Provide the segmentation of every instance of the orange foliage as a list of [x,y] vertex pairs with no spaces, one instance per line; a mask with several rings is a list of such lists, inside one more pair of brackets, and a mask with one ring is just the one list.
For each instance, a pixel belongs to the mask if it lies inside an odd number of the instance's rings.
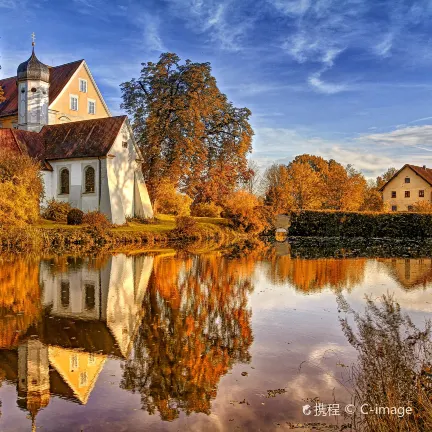
[[141,391],[143,408],[152,414],[157,410],[164,420],[172,420],[178,417],[180,411],[209,413],[211,400],[215,395],[220,378],[238,361],[249,361],[250,356],[248,351],[253,339],[250,322],[251,312],[247,307],[248,294],[252,289],[250,277],[251,269],[239,271],[245,264],[243,260],[229,260],[217,254],[208,255],[166,258],[155,258],[154,268],[145,299],[146,314],[134,346],[134,358],[127,361],[122,384],[124,388]]
[[40,300],[39,271],[38,261],[34,260],[16,259],[8,263],[0,261],[0,348],[11,348],[17,344],[19,338],[30,326],[38,321],[40,314]]
[[283,282],[288,281],[294,285],[298,290],[306,292],[311,291],[319,291],[327,287],[338,290],[344,288],[350,288],[362,282],[364,278],[366,259],[335,259],[331,258],[319,259],[308,259],[292,258],[289,256],[283,256],[273,258],[269,276],[273,282]]

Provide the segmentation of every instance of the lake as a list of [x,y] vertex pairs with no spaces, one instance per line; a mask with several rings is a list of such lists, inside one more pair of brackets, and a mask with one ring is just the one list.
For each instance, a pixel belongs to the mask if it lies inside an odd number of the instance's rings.
[[301,423],[319,422],[335,425],[344,423],[343,415],[313,416],[304,414],[302,407],[317,402],[347,404],[351,399],[350,368],[357,360],[357,352],[349,342],[340,321],[347,316],[341,305],[348,304],[353,311],[363,312],[368,294],[373,300],[390,293],[416,325],[422,326],[425,320],[432,317],[432,258],[292,258],[288,249],[281,246],[228,254],[220,251],[197,253],[169,249],[139,253],[88,256],[3,257],[0,261],[0,431],[105,431],[176,431],[287,430]]

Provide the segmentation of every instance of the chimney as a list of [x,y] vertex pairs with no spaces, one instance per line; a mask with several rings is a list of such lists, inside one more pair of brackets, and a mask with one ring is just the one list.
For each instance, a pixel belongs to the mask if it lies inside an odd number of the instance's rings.
[[423,169],[426,169],[426,165],[423,165]]

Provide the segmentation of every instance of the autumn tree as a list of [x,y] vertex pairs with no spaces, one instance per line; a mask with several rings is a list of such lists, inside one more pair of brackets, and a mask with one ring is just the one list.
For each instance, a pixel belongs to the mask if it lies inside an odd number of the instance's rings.
[[239,260],[227,259],[216,254],[197,257],[189,255],[166,258],[155,258],[154,270],[149,282],[143,305],[145,312],[143,320],[134,344],[133,354],[125,363],[121,388],[140,393],[143,409],[152,414],[158,411],[163,420],[175,420],[183,410],[187,415],[194,412],[210,414],[211,400],[215,398],[219,381],[232,367],[237,362],[248,362],[250,358],[249,349],[252,342],[251,312],[247,305],[249,294],[252,290],[251,278],[253,267],[249,268],[247,258]]
[[382,176],[378,176],[376,179],[376,187],[379,189],[386,183],[396,174],[397,170],[396,168],[392,167],[390,168],[387,169],[387,170]]
[[251,149],[253,131],[249,123],[250,111],[246,108],[236,108],[218,88],[209,63],[195,63],[189,60],[182,63],[177,55],[172,53],[163,53],[157,63],[143,63],[140,77],[121,84],[123,102],[122,106],[132,118],[132,123],[136,137],[145,157],[142,167],[145,179],[153,200],[158,190],[160,180],[167,178],[181,190],[193,198],[195,202],[218,201],[226,194],[233,190],[240,181],[245,181],[250,174],[246,158]]
[[345,167],[333,159],[327,160],[318,156],[305,154],[296,157],[288,166],[280,165],[274,165],[267,170],[264,176],[265,203],[272,207],[273,211],[278,213],[295,209],[322,209],[355,211],[360,210],[364,202],[367,183],[363,175],[357,171],[350,165]]
[[293,200],[293,208],[298,210],[307,209],[318,209],[322,207],[322,191],[323,184],[322,180],[317,172],[307,164],[296,161],[292,161],[287,167],[288,179],[288,186],[290,194]]
[[39,217],[39,206],[40,200],[43,194],[43,187],[40,175],[40,164],[27,156],[7,151],[0,151],[0,228],[8,228],[12,226],[21,226],[35,222]]
[[265,171],[262,183],[262,189],[264,190],[265,200],[265,204],[272,209],[273,213],[277,214],[289,211],[293,206],[294,201],[289,188],[289,180],[287,167],[283,165],[274,164]]

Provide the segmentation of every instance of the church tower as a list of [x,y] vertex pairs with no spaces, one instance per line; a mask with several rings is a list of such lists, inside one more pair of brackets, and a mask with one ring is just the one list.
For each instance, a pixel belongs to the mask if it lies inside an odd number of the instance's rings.
[[34,48],[35,44],[33,34],[32,53],[30,58],[25,62],[19,65],[17,72],[18,98],[18,129],[30,131],[39,132],[43,126],[48,124],[49,88],[49,67],[38,60],[35,54]]

